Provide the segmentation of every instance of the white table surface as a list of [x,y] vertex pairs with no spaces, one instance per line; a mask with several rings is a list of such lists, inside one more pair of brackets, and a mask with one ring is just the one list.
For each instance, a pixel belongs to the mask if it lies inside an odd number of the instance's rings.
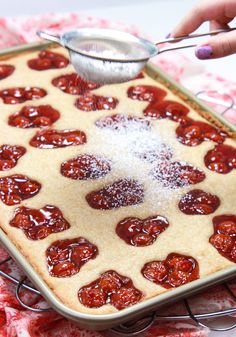
[[[157,40],[164,38],[178,22],[183,15],[198,1],[194,0],[104,0],[87,0],[83,1],[79,0],[41,0],[37,1],[29,0],[8,0],[6,1],[0,0],[1,6],[0,16],[9,16],[37,14],[50,11],[66,12],[77,11],[90,15],[101,17],[114,21],[124,23],[128,25],[133,24],[137,26],[142,31],[148,34]],[[235,67],[236,55],[219,60],[197,61],[195,62],[204,62],[205,67],[209,70],[217,73],[225,77],[234,81],[236,72]],[[236,337],[236,330],[229,332],[210,333],[211,337]],[[185,51],[189,56],[194,58],[194,54],[192,50]],[[205,25],[202,29],[206,30],[209,28]]]

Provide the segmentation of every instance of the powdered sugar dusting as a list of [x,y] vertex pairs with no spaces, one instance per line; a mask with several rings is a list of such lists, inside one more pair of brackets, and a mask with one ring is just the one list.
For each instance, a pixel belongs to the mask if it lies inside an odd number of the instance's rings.
[[[153,169],[158,167],[169,166],[174,155],[178,157],[177,150],[173,148],[173,141],[167,133],[164,136],[152,131],[149,119],[121,115],[118,119],[116,114],[115,122],[110,116],[96,122],[95,124],[97,127],[93,138],[94,142],[93,147],[97,153],[101,153],[112,160],[112,169],[110,173],[115,181],[122,179],[134,179],[144,186],[144,193],[145,191],[144,201],[147,201],[152,209],[160,208],[165,209],[179,197],[182,193],[181,189],[187,185],[186,179],[173,186],[173,180],[177,177],[183,175],[184,168],[176,164],[172,165],[171,170],[159,169],[159,179],[155,179],[151,173]],[[94,143],[99,138],[99,144]]]

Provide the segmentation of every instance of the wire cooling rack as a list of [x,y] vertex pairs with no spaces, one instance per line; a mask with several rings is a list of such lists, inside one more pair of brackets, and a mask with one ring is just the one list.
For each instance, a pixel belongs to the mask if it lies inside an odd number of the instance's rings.
[[[235,115],[236,113],[236,106],[234,98],[229,94],[226,93],[222,91],[214,90],[206,90],[208,91],[203,90],[196,93],[195,96],[204,101],[207,103],[213,103],[214,105],[221,106],[225,109],[224,110],[218,113],[223,117],[225,117],[226,113],[231,109],[235,111]],[[225,100],[222,98],[220,97],[224,97],[227,99]],[[231,124],[236,125],[236,123],[232,123],[231,121]],[[216,97],[213,96],[216,95]]]
[[[236,314],[236,298],[228,283],[223,283],[222,286],[235,303],[235,307],[222,310],[205,313],[193,313],[191,306],[188,299],[183,299],[183,306],[185,309],[186,314],[179,314],[163,315],[159,312],[152,312],[137,320],[131,321],[114,328],[110,330],[116,334],[122,336],[136,336],[141,333],[144,332],[153,325],[156,321],[187,321],[191,320],[198,326],[210,329],[210,330],[222,332],[231,330],[236,328],[236,322],[226,326],[212,326],[209,320],[231,315]],[[53,310],[49,307],[45,308],[37,308],[24,303],[21,297],[21,290],[25,289],[38,296],[42,294],[35,288],[27,282],[27,276],[19,280],[14,277],[10,274],[5,272],[0,269],[0,275],[16,285],[15,295],[21,306],[30,311],[41,313]],[[225,108],[221,113],[223,117],[228,110],[232,109],[236,111],[236,107],[235,102],[232,96],[222,92],[212,90],[210,91],[201,91],[196,94],[197,97],[207,102],[221,106]],[[4,260],[0,261],[0,268],[13,259],[9,257]],[[214,94],[223,96],[227,98],[228,102],[224,101],[224,100],[214,96]]]
[[[213,331],[226,331],[236,328],[236,323],[227,326],[221,327],[214,327],[209,324],[202,321],[225,316],[236,314],[236,297],[227,282],[222,285],[229,295],[235,302],[235,307],[213,312],[203,313],[193,313],[188,299],[183,300],[183,304],[186,312],[185,314],[181,314],[161,315],[160,312],[152,312],[137,320],[126,323],[112,329],[111,328],[112,332],[118,335],[127,336],[135,336],[145,331],[150,327],[157,321],[167,321],[190,320],[194,321],[197,325],[202,327],[206,327]],[[39,291],[29,284],[29,280],[27,283],[27,278],[17,279],[10,274],[0,269],[0,275],[16,285],[15,295],[21,306],[28,310],[35,312],[40,313],[46,312],[52,310],[50,307],[44,308],[38,308],[29,305],[24,302],[21,298],[21,290],[25,289],[32,293],[36,295],[41,295]],[[11,261],[13,259],[9,256],[8,258],[0,262],[0,268],[5,264]]]

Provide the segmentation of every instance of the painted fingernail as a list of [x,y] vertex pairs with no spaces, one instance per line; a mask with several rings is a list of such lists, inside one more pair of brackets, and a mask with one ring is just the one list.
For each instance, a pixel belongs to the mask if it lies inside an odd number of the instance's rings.
[[165,38],[167,39],[171,37],[171,33],[169,33]]
[[201,46],[196,48],[195,53],[198,58],[203,60],[204,59],[209,59],[211,58],[213,54],[213,50],[211,46],[207,45],[205,46]]

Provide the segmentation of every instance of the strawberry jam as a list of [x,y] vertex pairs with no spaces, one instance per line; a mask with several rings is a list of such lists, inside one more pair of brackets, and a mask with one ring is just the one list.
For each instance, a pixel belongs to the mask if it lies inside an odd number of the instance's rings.
[[34,100],[39,99],[43,97],[47,94],[45,90],[41,88],[33,87],[15,87],[17,88],[13,88],[5,89],[0,91],[0,96],[5,104],[17,104],[22,103],[28,100]]
[[10,222],[11,226],[19,228],[23,230],[25,234],[29,239],[36,240],[40,240],[45,238],[52,233],[56,233],[64,231],[70,227],[69,223],[63,218],[63,214],[56,206],[47,205],[40,209],[33,209],[26,207],[21,207],[17,208],[15,212],[14,217]]
[[95,123],[96,126],[102,129],[107,129],[120,132],[128,130],[141,131],[150,130],[151,126],[150,127],[150,123],[151,122],[146,119],[133,116],[130,116],[122,114],[113,114],[115,115],[108,116],[98,120]]
[[120,310],[135,304],[141,300],[142,296],[142,292],[135,288],[131,279],[123,276],[112,270],[110,270],[105,272],[97,279],[91,283],[83,287],[79,290],[78,295],[80,302],[85,306],[91,308],[98,308],[106,304],[112,304],[116,309]]
[[129,88],[127,93],[128,97],[134,100],[144,101],[153,102],[158,102],[164,98],[167,94],[168,93],[164,90],[155,86],[147,85],[139,85],[137,86],[133,86]]
[[228,145],[222,144],[220,144],[215,146],[215,148],[207,152],[207,153],[204,158],[204,161],[207,168],[212,171],[222,174],[226,174],[230,172],[234,169],[236,169],[236,148],[233,147]]
[[50,275],[56,277],[68,277],[76,274],[80,271],[81,267],[91,259],[95,259],[98,253],[98,248],[83,237],[77,237],[79,238],[59,240],[55,242],[48,248],[46,252],[47,264]]
[[198,263],[193,257],[175,253],[170,253],[165,260],[161,261],[154,261],[146,263],[142,269],[142,273],[144,277],[150,281],[155,283],[167,289],[172,288],[178,287],[187,283],[195,280],[199,278],[199,268]]
[[144,189],[142,184],[135,180],[129,179],[122,179],[124,180],[119,180],[101,189],[96,191],[92,191],[91,193],[87,194],[86,199],[91,208],[98,209],[106,210],[128,206],[136,205],[142,203],[144,198]]
[[195,184],[202,182],[206,178],[205,173],[201,170],[187,163],[183,162],[173,162],[163,161],[154,167],[150,173],[153,178],[157,180],[165,187],[169,188],[173,188],[173,189],[190,185]]
[[226,137],[225,133],[204,122],[191,120],[192,119],[186,119],[186,120],[182,122],[176,130],[177,139],[183,144],[189,146],[196,146],[200,144],[204,141],[213,141],[217,143],[223,143]]
[[113,97],[109,97],[94,95],[88,93],[76,99],[75,106],[79,109],[87,112],[99,110],[108,110],[115,109],[118,103],[118,99],[117,99]]
[[1,80],[8,77],[14,72],[15,68],[15,67],[11,65],[1,64],[0,67],[0,80]]
[[0,171],[2,171],[10,169],[16,166],[19,159],[26,153],[26,149],[25,148],[21,146],[3,145],[1,146],[0,147]]
[[130,217],[126,218],[119,222],[116,228],[116,232],[119,237],[124,240],[127,244],[138,247],[150,245],[155,242],[158,236],[164,231],[165,231],[169,224],[168,220],[162,216],[158,215],[156,216],[152,216],[145,219],[142,219],[134,217]]
[[220,215],[213,218],[214,234],[210,237],[209,241],[217,250],[221,255],[233,262],[236,263],[236,215]]
[[[133,153],[136,157],[146,161],[147,162],[151,163],[155,163],[158,165],[161,163],[168,163],[168,162],[173,156],[173,152],[171,148],[167,145],[164,143],[157,146],[158,147],[153,149],[151,148],[145,151],[144,152],[141,145],[141,149],[136,149],[135,147],[135,151]],[[136,145],[138,144],[133,144]]]
[[36,135],[30,140],[30,144],[31,146],[43,149],[47,149],[58,148],[75,145],[80,145],[86,143],[86,137],[85,133],[79,130],[62,130],[46,129],[36,133]]
[[42,50],[39,54],[37,58],[31,59],[28,62],[29,69],[30,68],[39,71],[51,69],[55,69],[64,68],[69,64],[69,60],[61,54],[52,52],[53,51]]
[[164,119],[166,118],[172,120],[176,122],[179,122],[188,114],[189,110],[187,107],[178,102],[169,100],[163,100],[159,102],[150,103],[146,109],[144,110],[144,114],[146,117],[150,117],[154,119]]
[[216,211],[220,204],[220,199],[216,196],[199,189],[194,189],[196,190],[192,190],[182,197],[179,203],[179,209],[184,213],[190,215],[207,215],[212,213]]
[[38,106],[25,106],[18,112],[11,115],[10,116],[8,120],[8,124],[15,127],[22,128],[41,128],[51,126],[54,122],[58,120],[60,116],[59,112],[53,108],[49,105],[40,105]]
[[70,73],[72,74],[62,75],[52,80],[52,84],[64,92],[73,95],[82,95],[89,91],[97,88],[101,86],[92,82],[88,82],[83,79],[76,73]]
[[102,157],[93,155],[84,154],[70,160],[63,162],[61,166],[61,174],[66,177],[76,180],[98,179],[103,177],[108,174],[111,169],[110,162]]
[[41,184],[36,181],[32,180],[25,176],[20,174],[15,174],[13,175],[0,178],[0,198],[4,204],[10,206],[18,204],[23,200],[30,198],[34,196],[38,193],[41,188]]

